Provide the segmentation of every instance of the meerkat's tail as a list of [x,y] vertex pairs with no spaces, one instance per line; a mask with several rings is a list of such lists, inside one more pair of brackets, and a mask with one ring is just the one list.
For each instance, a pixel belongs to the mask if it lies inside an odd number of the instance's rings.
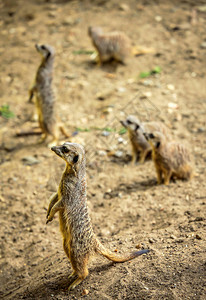
[[131,253],[119,255],[114,253],[108,249],[103,246],[100,242],[100,241],[97,240],[96,243],[96,252],[110,260],[114,262],[125,262],[133,259],[143,254],[145,254],[149,252],[150,251],[149,249],[145,249],[138,251],[134,251]]
[[139,46],[135,46],[133,47],[132,48],[132,54],[135,56],[137,56],[150,53],[155,53],[155,49],[154,48],[150,48]]

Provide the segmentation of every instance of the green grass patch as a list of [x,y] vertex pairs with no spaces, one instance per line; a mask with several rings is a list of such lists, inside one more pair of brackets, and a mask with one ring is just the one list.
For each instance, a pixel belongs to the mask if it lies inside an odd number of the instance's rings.
[[152,75],[161,73],[161,68],[158,66],[157,66],[152,69],[152,70],[144,72],[141,72],[139,75],[140,78],[146,78]]
[[10,110],[9,105],[2,105],[0,108],[0,116],[1,116],[7,119],[13,118],[15,116],[13,112]]
[[95,51],[91,50],[77,50],[73,51],[73,54],[76,55],[91,55],[95,53]]

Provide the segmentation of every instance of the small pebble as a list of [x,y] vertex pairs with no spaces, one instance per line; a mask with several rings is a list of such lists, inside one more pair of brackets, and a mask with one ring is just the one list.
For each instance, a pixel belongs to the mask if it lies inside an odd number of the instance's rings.
[[162,21],[162,17],[157,15],[156,17],[155,15],[155,21],[160,22]]
[[154,85],[153,81],[148,79],[149,80],[144,80],[143,83],[144,86],[153,86]]
[[26,165],[30,166],[36,164],[40,163],[40,161],[34,157],[32,156],[26,156],[28,157],[23,157],[22,160],[23,164]]
[[174,85],[170,84],[167,84],[167,89],[171,90],[172,91],[176,90],[175,89]]
[[123,152],[121,151],[116,151],[114,155],[115,157],[120,158],[123,156]]
[[106,137],[110,135],[110,132],[106,131],[103,131],[102,134],[102,136],[106,136]]
[[89,290],[85,289],[82,291],[82,295],[86,295],[89,294]]
[[123,3],[121,5],[120,3],[119,9],[123,11],[129,11],[129,6],[127,4]]
[[203,49],[206,49],[206,42],[204,42],[199,46]]
[[99,156],[106,156],[107,154],[107,152],[103,150],[99,150],[98,153]]
[[119,137],[118,140],[119,143],[124,143],[125,141],[123,138]]

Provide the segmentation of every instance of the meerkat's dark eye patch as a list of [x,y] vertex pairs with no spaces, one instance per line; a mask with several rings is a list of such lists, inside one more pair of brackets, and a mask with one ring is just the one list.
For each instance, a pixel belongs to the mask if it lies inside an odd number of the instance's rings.
[[154,139],[155,137],[153,133],[150,133],[149,136],[150,139]]
[[42,50],[46,50],[46,48],[43,44],[41,47]]
[[135,131],[137,131],[140,127],[140,126],[136,124]]
[[131,125],[133,123],[129,120],[127,120],[127,124]]
[[79,155],[75,155],[77,156],[74,156],[73,161],[75,163],[78,161],[79,157]]
[[148,134],[145,132],[143,132],[143,134],[147,141],[149,139]]
[[64,153],[68,153],[69,151],[69,150],[66,146],[62,146],[62,152]]
[[160,142],[159,140],[156,144],[156,148],[159,148],[160,144]]

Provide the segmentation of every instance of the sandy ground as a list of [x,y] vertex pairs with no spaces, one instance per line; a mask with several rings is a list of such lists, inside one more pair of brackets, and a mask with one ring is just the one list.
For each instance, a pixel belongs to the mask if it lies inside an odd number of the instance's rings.
[[[0,52],[1,56],[0,83],[0,103],[9,105],[16,117],[6,120],[0,116],[0,163],[1,185],[0,193],[1,215],[0,298],[5,299],[198,299],[205,299],[205,211],[206,197],[205,168],[206,156],[205,149],[206,69],[206,1],[116,1],[112,0],[80,1],[8,0],[0,2]],[[35,105],[27,103],[28,90],[32,83],[40,58],[34,47],[35,43],[48,43],[56,49],[54,78],[60,118],[69,132],[78,134],[71,139],[86,146],[87,154],[88,205],[95,232],[104,245],[120,253],[132,251],[139,247],[151,249],[150,253],[124,264],[113,264],[101,257],[95,257],[90,264],[90,275],[73,291],[68,293],[70,264],[64,253],[57,217],[52,223],[45,225],[46,213],[50,196],[57,188],[65,164],[50,151],[46,144],[37,145],[38,136],[16,137],[16,131],[35,127],[39,124],[31,120]],[[127,134],[120,135],[121,125],[119,121],[129,114],[135,114],[144,121],[155,120],[162,121],[170,128],[174,138],[187,144],[194,156],[196,175],[191,182],[176,181],[167,186],[157,185],[155,169],[151,160],[136,166],[130,165],[131,150]],[[103,26],[106,31],[122,30],[130,37],[134,46],[154,47],[155,53],[130,58],[127,65],[111,63],[98,67],[88,53],[94,50],[86,31],[89,25]],[[162,72],[143,79],[138,78],[141,72],[149,71],[158,65]],[[64,141],[63,135],[60,142]]]

